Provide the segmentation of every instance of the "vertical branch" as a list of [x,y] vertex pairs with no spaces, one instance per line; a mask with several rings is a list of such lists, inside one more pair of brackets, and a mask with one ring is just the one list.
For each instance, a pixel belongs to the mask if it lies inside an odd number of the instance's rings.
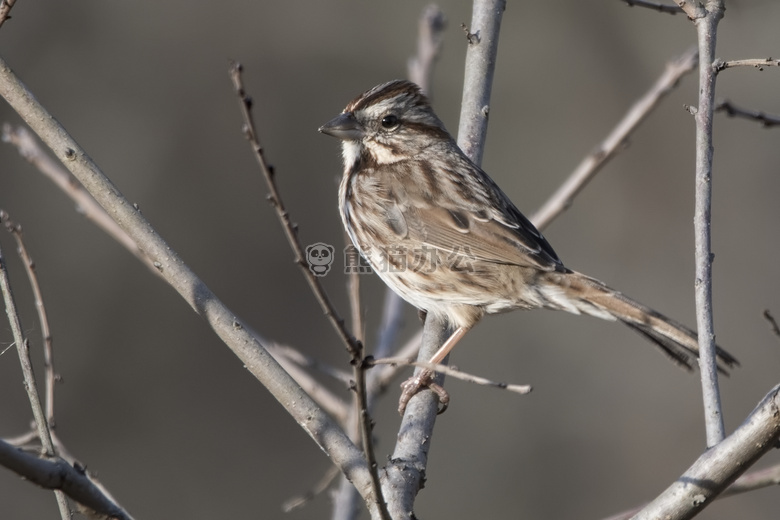
[[[488,109],[501,19],[505,8],[505,0],[473,0],[472,23],[468,36],[469,45],[466,58],[465,81],[458,141],[459,146],[476,164],[480,164],[486,135]],[[392,517],[398,520],[414,519],[413,508],[415,497],[423,485],[428,452],[438,409],[438,400],[433,392],[420,392],[411,399],[402,420],[395,450],[386,469],[386,478],[383,484]],[[449,337],[454,332],[445,319],[429,314],[425,321],[422,345],[417,359],[428,360]],[[433,380],[440,384],[444,377],[438,373]]]
[[695,19],[697,30],[700,59],[699,64],[699,104],[695,112],[696,134],[695,212],[694,217],[695,245],[695,287],[697,324],[700,355],[700,367],[706,430],[707,447],[712,447],[725,437],[719,392],[712,304],[711,206],[712,196],[712,163],[713,159],[712,128],[715,99],[715,85],[716,71],[714,66],[717,28],[724,11],[723,1],[707,1],[705,14]]
[[[55,457],[55,451],[49,426],[38,392],[37,385],[35,381],[29,349],[29,344],[23,333],[23,329],[17,312],[2,250],[0,250],[0,289],[5,305],[6,312],[18,353],[23,374],[25,388],[31,407],[39,439],[46,457]],[[61,491],[55,491],[55,496],[57,500],[62,519],[70,519],[71,517],[67,500]]]
[[29,254],[22,238],[22,231],[21,226],[13,222],[5,211],[0,210],[0,221],[13,236],[17,244],[17,249],[27,271],[30,284],[35,300],[35,305],[37,310],[43,344],[45,376],[45,417],[50,428],[54,429],[54,396],[57,377],[54,367],[53,352],[53,342],[47,314],[43,300],[42,293],[35,270],[35,264]]
[[486,135],[492,85],[498,46],[498,40],[501,21],[506,5],[506,0],[474,0],[471,25],[467,30],[468,47],[466,57],[464,85],[458,136],[458,145],[469,158],[477,165],[481,164]]

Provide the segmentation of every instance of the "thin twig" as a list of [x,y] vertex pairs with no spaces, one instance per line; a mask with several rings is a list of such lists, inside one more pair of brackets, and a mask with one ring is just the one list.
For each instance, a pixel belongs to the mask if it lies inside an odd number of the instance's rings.
[[369,366],[382,365],[412,366],[427,369],[435,372],[444,374],[460,380],[483,386],[489,386],[521,394],[526,394],[532,392],[532,387],[529,385],[510,384],[501,382],[496,382],[482,377],[467,373],[461,371],[455,367],[439,364],[413,360],[408,358],[398,357],[386,358],[370,360],[367,362]]
[[[48,421],[38,393],[37,385],[34,376],[28,341],[24,336],[23,329],[17,310],[11,287],[4,256],[0,248],[0,287],[5,305],[6,312],[13,336],[22,369],[24,385],[30,404],[39,440],[41,444],[44,457],[54,457],[56,454]],[[65,520],[71,518],[67,500],[62,492],[58,491],[55,494],[61,516]]]
[[212,329],[243,363],[246,368],[261,382],[301,427],[350,479],[369,505],[369,510],[374,513],[370,474],[362,453],[331,418],[294,380],[263,347],[260,339],[249,332],[248,327],[216,297],[214,293],[190,270],[179,256],[157,233],[153,227],[121,193],[51,114],[38,102],[36,97],[21,81],[4,61],[0,58],[0,94],[55,154],[111,217],[150,257],[166,282],[175,289],[193,310],[205,319]]
[[41,147],[39,141],[25,128],[21,126],[14,128],[7,123],[3,125],[2,140],[16,147],[20,155],[54,183],[69,197],[75,202],[78,212],[95,224],[129,251],[145,265],[156,275],[160,274],[153,262],[145,253],[96,201],[74,176],[58,162],[54,161]]
[[[707,445],[711,448],[725,437],[725,431],[720,398],[712,304],[712,269],[711,224],[713,143],[713,121],[716,73],[712,65],[715,59],[717,28],[724,11],[723,1],[708,1],[703,16],[694,16],[697,32],[700,59],[699,68],[699,103],[695,114],[696,130],[696,155],[694,229],[695,237],[695,284],[696,310],[699,350],[699,362],[705,420]],[[701,14],[703,7],[687,5],[689,16]]]
[[10,12],[14,5],[17,0],[0,0],[0,28],[4,23],[5,21],[11,18]]
[[16,240],[18,253],[24,264],[34,297],[40,325],[43,344],[45,384],[45,415],[50,428],[54,429],[55,425],[54,414],[54,402],[55,384],[58,378],[54,368],[53,351],[53,342],[47,314],[42,295],[41,289],[35,269],[35,265],[23,241],[21,226],[13,222],[5,210],[0,210],[0,221]]
[[771,115],[761,111],[754,111],[742,108],[736,106],[728,100],[722,100],[717,103],[715,107],[715,112],[724,112],[730,117],[739,117],[759,122],[765,127],[771,127],[780,125],[780,116]]
[[263,149],[259,141],[252,113],[252,100],[245,92],[242,76],[242,64],[231,60],[229,74],[240,103],[241,112],[244,122],[243,132],[251,146],[270,193],[268,199],[275,210],[289,244],[295,255],[295,261],[311,288],[326,317],[333,326],[352,358],[359,359],[362,348],[360,344],[350,332],[329,299],[318,279],[308,268],[303,247],[300,242],[297,235],[297,227],[293,224],[281,198],[274,176],[274,172],[266,160]]
[[769,322],[772,332],[775,336],[780,337],[780,327],[774,317],[771,313],[769,309],[765,309],[763,313],[764,318]]
[[706,507],[733,482],[768,451],[774,449],[780,435],[780,384],[769,392],[742,424],[729,436],[703,453],[690,468],[655,499],[632,518],[634,520],[652,520],[662,518],[666,520],[689,519]]
[[580,163],[567,179],[530,219],[539,230],[543,229],[563,212],[571,206],[576,196],[583,188],[602,168],[607,162],[623,149],[623,145],[633,132],[648,116],[664,97],[676,87],[682,77],[694,70],[698,62],[698,52],[694,46],[667,64],[663,73],[643,96],[637,100],[603,141],[586,157]]
[[303,247],[298,239],[297,232],[284,205],[275,181],[274,172],[267,162],[257,133],[252,114],[252,101],[244,89],[241,64],[233,61],[230,66],[230,76],[239,99],[244,123],[244,133],[251,146],[270,193],[269,199],[276,212],[289,243],[296,257],[296,261],[325,314],[335,329],[351,357],[354,369],[355,387],[360,424],[360,433],[364,452],[370,475],[373,498],[376,502],[380,516],[384,520],[391,520],[382,493],[376,460],[371,439],[372,422],[368,412],[365,375],[363,364],[363,345],[348,330],[329,299],[318,279],[309,269],[306,263]]
[[646,8],[660,12],[673,15],[684,12],[681,7],[645,0],[621,0],[631,7],[636,6]]
[[780,66],[780,60],[769,57],[768,58],[733,60],[725,61],[718,59],[713,62],[713,66],[716,72],[719,72],[728,68],[743,67],[751,67],[763,71],[764,66]]

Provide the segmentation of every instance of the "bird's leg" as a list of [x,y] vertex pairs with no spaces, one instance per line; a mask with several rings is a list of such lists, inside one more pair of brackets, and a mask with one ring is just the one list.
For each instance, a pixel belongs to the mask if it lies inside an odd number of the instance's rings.
[[[407,405],[411,398],[423,388],[427,387],[431,390],[436,393],[442,406],[438,413],[441,414],[447,409],[449,401],[449,396],[442,386],[433,381],[434,371],[427,369],[422,369],[418,373],[401,384],[402,392],[399,401],[399,413],[403,415]],[[470,329],[463,327],[459,327],[444,343],[429,360],[429,363],[438,364],[446,357],[458,342],[466,333]]]

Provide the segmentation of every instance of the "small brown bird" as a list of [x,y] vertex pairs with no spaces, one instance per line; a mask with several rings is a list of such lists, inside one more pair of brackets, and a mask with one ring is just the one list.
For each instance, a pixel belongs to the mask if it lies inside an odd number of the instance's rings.
[[[445,317],[456,330],[430,361],[437,364],[484,315],[519,309],[555,309],[622,322],[654,343],[677,363],[691,370],[699,353],[695,332],[606,286],[601,282],[565,267],[548,242],[486,173],[465,156],[437,116],[417,85],[403,79],[376,86],[351,101],[341,114],[318,129],[341,140],[345,170],[339,188],[339,211],[351,240],[382,280],[405,300],[429,314]],[[410,398],[423,387],[431,386],[438,394],[444,409],[449,399],[443,389],[430,385],[433,373],[424,371],[404,383],[399,409],[402,414]],[[734,357],[719,348],[718,361],[729,368],[738,364]]]

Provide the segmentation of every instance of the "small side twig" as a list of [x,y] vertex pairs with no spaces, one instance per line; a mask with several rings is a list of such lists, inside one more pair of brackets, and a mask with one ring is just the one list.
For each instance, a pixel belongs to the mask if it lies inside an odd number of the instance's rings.
[[16,240],[18,252],[24,264],[34,297],[40,325],[43,343],[45,380],[45,415],[50,428],[55,428],[54,413],[54,396],[55,384],[58,378],[54,368],[53,351],[53,342],[47,314],[42,295],[41,289],[35,269],[35,265],[23,241],[21,226],[11,220],[7,212],[0,210],[0,220],[6,229]]
[[693,71],[698,63],[698,53],[695,46],[667,64],[663,73],[643,96],[637,100],[604,140],[592,153],[585,157],[566,180],[530,219],[539,230],[543,229],[571,205],[575,197],[594,176],[601,170],[603,166],[621,150],[623,145],[633,132],[649,115],[662,99],[674,89],[684,75]]
[[483,386],[489,386],[521,394],[526,394],[532,392],[532,387],[529,385],[510,384],[501,382],[497,382],[478,376],[461,371],[455,367],[439,364],[413,360],[408,358],[398,357],[390,357],[392,358],[372,359],[367,361],[369,366],[383,365],[410,366],[418,367],[430,370],[447,375],[460,380]]
[[684,12],[682,8],[676,5],[670,5],[652,1],[644,0],[621,0],[624,2],[630,7],[641,7],[673,15]]
[[730,117],[737,117],[760,122],[763,126],[767,128],[780,125],[780,116],[771,115],[761,111],[754,111],[738,107],[726,99],[717,103],[715,107],[715,112],[724,112]]
[[297,235],[297,228],[292,222],[281,198],[274,176],[274,172],[268,163],[258,137],[252,114],[252,98],[247,95],[244,88],[242,76],[243,68],[239,62],[231,61],[229,71],[230,77],[239,100],[242,115],[244,122],[243,132],[251,146],[270,193],[268,199],[275,210],[289,244],[295,255],[295,259],[324,313],[345,345],[346,349],[354,358],[359,356],[362,346],[350,332],[332,304],[316,276],[309,271],[306,261],[306,256]]
[[774,317],[771,313],[769,309],[765,309],[763,313],[764,318],[769,322],[772,332],[775,336],[780,337],[780,326],[778,326],[778,323]]
[[391,520],[382,492],[376,460],[371,439],[372,422],[368,411],[362,342],[352,335],[330,301],[318,279],[307,267],[303,247],[298,239],[296,226],[292,222],[282,200],[275,180],[274,173],[267,161],[257,133],[252,114],[252,100],[246,93],[243,83],[241,63],[231,61],[229,72],[234,88],[239,100],[244,123],[244,133],[251,146],[270,193],[269,199],[276,212],[289,243],[296,257],[295,259],[321,307],[350,354],[355,376],[355,387],[363,448],[371,479],[372,491],[380,516],[384,520]]
[[729,68],[742,67],[751,67],[761,71],[767,66],[780,66],[780,59],[774,59],[769,57],[767,58],[732,60],[726,61],[718,59],[713,62],[713,67],[716,73]]

